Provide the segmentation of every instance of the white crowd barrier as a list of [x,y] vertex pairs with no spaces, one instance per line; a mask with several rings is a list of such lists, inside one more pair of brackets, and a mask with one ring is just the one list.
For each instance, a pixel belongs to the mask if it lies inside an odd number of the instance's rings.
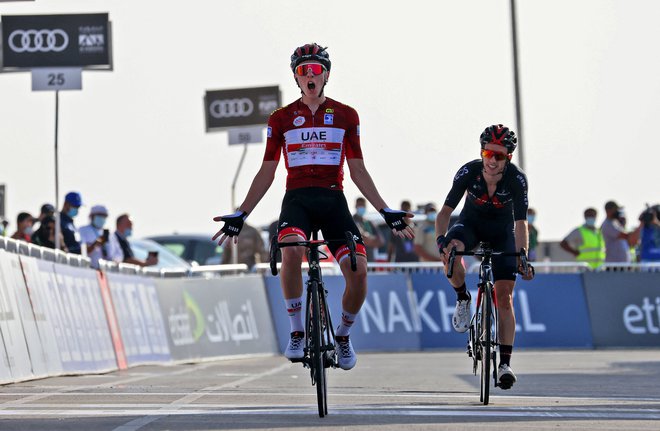
[[246,277],[247,267],[243,265],[201,268],[183,273],[144,270],[130,265],[106,265],[103,272],[91,269],[87,259],[26,244],[4,238],[0,242],[0,384],[67,374],[100,373],[150,363],[186,362],[230,356],[258,354],[278,354],[278,348],[262,277],[254,275]]

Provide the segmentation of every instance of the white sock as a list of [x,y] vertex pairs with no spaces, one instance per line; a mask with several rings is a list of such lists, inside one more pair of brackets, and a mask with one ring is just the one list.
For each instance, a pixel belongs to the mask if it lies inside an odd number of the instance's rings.
[[302,316],[302,295],[301,297],[289,299],[285,299],[286,309],[287,307],[288,315],[290,320],[291,332],[304,332],[304,326]]
[[348,336],[351,328],[355,320],[357,313],[353,314],[343,310],[342,315],[341,322],[336,331],[335,336]]

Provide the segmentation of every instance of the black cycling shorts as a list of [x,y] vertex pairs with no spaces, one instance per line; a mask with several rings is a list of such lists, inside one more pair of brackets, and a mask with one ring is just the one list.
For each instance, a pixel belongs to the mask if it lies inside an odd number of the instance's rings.
[[[464,243],[466,251],[472,250],[479,245],[479,242],[489,242],[493,251],[510,252],[516,252],[515,246],[514,221],[506,222],[494,220],[476,220],[464,218],[459,218],[447,233],[445,244],[454,238]],[[516,280],[517,270],[517,256],[493,256],[492,260],[493,280]]]
[[281,239],[284,234],[304,233],[305,239],[311,239],[311,231],[321,230],[323,238],[330,241],[328,247],[335,258],[339,257],[337,253],[338,249],[346,245],[345,236],[346,231],[352,232],[356,241],[358,254],[363,254],[364,242],[349,210],[343,191],[317,187],[299,188],[287,191],[284,196],[278,223],[278,235]]

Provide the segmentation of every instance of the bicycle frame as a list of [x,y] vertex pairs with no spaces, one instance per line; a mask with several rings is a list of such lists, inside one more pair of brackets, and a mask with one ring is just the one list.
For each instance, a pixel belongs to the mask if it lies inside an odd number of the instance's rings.
[[[304,355],[302,359],[292,362],[302,362],[304,367],[309,368],[312,385],[316,387],[319,416],[324,417],[327,413],[327,378],[326,369],[330,367],[336,368],[338,364],[334,341],[335,339],[334,328],[327,302],[327,292],[323,284],[320,263],[320,257],[327,257],[318,247],[329,244],[329,240],[318,240],[317,234],[314,230],[311,241],[278,242],[276,235],[271,239],[270,260],[271,271],[273,275],[277,275],[277,251],[282,247],[302,246],[307,248],[308,271],[305,322],[305,340]],[[351,232],[346,232],[344,241],[346,241],[350,252],[351,268],[354,272],[357,268],[355,254],[355,243]]]
[[473,372],[476,376],[479,363],[481,363],[481,370],[480,401],[487,405],[489,401],[490,385],[490,379],[492,374],[494,386],[498,386],[497,377],[497,346],[499,346],[498,321],[498,315],[496,298],[492,274],[492,256],[515,256],[520,257],[523,268],[527,271],[526,251],[522,249],[518,253],[495,252],[491,249],[489,244],[481,242],[479,246],[479,250],[475,252],[458,252],[455,248],[451,250],[448,265],[447,277],[452,278],[455,256],[482,256],[479,273],[479,278],[475,314],[471,317],[467,353],[473,360]]

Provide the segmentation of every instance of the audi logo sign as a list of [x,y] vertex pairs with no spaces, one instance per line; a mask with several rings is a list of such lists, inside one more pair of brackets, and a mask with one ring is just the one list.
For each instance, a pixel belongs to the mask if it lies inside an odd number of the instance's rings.
[[254,103],[248,98],[215,100],[211,104],[209,110],[211,116],[217,119],[237,117],[249,117],[254,111]]
[[2,15],[2,69],[30,69],[40,67],[64,67],[107,68],[111,67],[108,13],[98,14],[46,15]]
[[281,105],[279,86],[207,91],[204,100],[206,127],[206,131],[220,130],[235,127],[266,125],[270,114]]
[[16,53],[31,52],[60,52],[67,48],[69,41],[68,34],[61,29],[47,30],[49,29],[39,30],[34,30],[16,30],[11,33],[8,38],[8,45],[10,49]]

